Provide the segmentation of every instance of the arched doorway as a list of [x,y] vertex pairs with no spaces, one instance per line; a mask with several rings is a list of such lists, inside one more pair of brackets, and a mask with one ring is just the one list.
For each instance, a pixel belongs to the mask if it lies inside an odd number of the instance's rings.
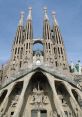
[[56,111],[55,106],[53,102],[54,102],[53,99],[53,93],[47,78],[41,71],[37,71],[31,78],[31,79],[25,93],[24,97],[24,101],[21,111],[22,109],[21,113],[21,117],[23,116],[25,117],[29,116],[27,117],[52,117],[51,115],[53,111]]

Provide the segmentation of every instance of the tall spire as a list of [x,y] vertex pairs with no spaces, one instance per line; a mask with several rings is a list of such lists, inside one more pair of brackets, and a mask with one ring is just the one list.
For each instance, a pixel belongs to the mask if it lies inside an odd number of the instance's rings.
[[23,26],[24,14],[23,10],[20,14],[20,19],[18,25],[19,26]]
[[52,15],[54,21],[54,25],[57,26],[58,24],[57,20],[56,19],[56,11],[55,13],[53,10]]
[[53,38],[52,36],[54,43],[54,47],[53,45],[54,51],[54,55],[56,68],[57,67],[65,69],[68,69],[68,64],[65,50],[63,39],[61,34],[60,31],[57,20],[56,19],[56,13],[54,12],[52,12],[53,20],[54,20],[53,29]]
[[32,39],[33,38],[33,34],[32,21],[32,7],[29,7],[28,9],[28,13],[26,25],[25,32],[25,38],[28,39]]
[[32,46],[33,32],[32,19],[32,7],[29,7],[28,10],[28,14],[25,28],[24,33],[24,39],[25,37],[24,42],[24,46],[25,44],[24,49],[23,56],[24,54],[23,61],[23,67],[26,68],[32,64],[33,56],[32,52],[33,54]]
[[51,32],[51,29],[48,16],[47,13],[47,9],[48,8],[44,7],[44,17],[43,28],[43,32],[44,46],[44,60],[46,64],[47,65],[51,65],[51,67],[53,63],[51,62],[53,62],[53,58],[52,47]]
[[47,7],[44,7],[44,20],[49,20],[47,13]]
[[44,18],[43,31],[43,38],[46,39],[51,39],[51,32],[49,20],[47,13],[47,7],[44,7]]
[[29,14],[28,15],[27,20],[32,20],[32,7],[29,7],[28,10],[29,10]]

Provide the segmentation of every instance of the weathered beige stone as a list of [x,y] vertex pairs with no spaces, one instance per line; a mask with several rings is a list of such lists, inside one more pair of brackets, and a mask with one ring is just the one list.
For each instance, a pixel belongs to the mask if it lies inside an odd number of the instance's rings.
[[[54,22],[53,29],[51,30],[47,13],[47,9],[45,8],[44,7],[44,12],[43,33],[43,39],[33,39],[32,15],[32,8],[29,8],[29,13],[27,19],[26,25],[24,28],[23,23],[24,14],[22,11],[21,16],[18,25],[18,26],[15,38],[12,49],[12,53],[10,61],[0,70],[0,80],[1,84],[0,95],[0,117],[82,117],[82,93],[81,88],[75,80],[74,81],[75,77],[74,76],[70,74],[69,69],[68,63],[67,61],[66,54],[62,37],[59,28],[57,21],[53,12],[53,16]],[[33,51],[33,45],[39,43],[43,45],[43,50],[41,51]]]

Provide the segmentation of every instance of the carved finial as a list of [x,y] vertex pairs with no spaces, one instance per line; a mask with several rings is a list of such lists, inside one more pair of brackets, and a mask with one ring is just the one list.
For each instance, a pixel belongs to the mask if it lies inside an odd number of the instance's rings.
[[28,10],[29,10],[29,14],[28,15],[27,20],[32,20],[32,7],[29,7]]
[[56,11],[55,13],[53,10],[52,15],[55,25],[58,25],[58,23],[56,19]]
[[47,13],[47,7],[44,7],[44,12]]
[[49,19],[47,13],[47,7],[44,7],[44,20],[48,19],[47,20]]
[[23,26],[23,21],[24,17],[24,13],[23,10],[20,14],[20,18],[18,26]]

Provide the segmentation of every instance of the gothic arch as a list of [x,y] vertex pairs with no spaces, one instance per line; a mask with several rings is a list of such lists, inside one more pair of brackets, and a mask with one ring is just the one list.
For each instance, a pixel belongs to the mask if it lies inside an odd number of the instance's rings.
[[35,40],[34,39],[33,45],[38,43],[43,45],[43,40],[39,39]]
[[39,50],[43,51],[43,47],[44,49],[43,45],[43,41],[41,40],[34,40],[33,45],[33,51]]

